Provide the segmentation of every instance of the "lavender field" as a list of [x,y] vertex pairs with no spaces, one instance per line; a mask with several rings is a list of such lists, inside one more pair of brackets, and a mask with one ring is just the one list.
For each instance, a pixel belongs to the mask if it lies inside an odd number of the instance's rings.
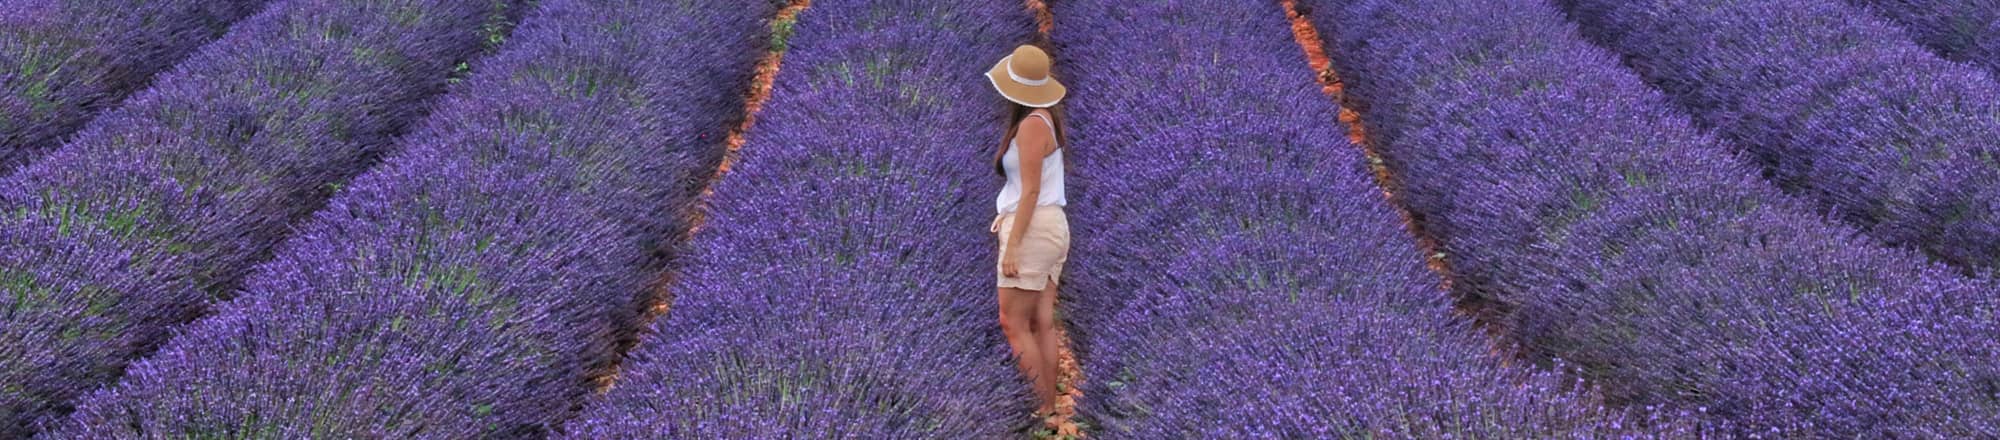
[[[998,438],[1226,439],[2000,439],[2000,0],[0,0],[0,439],[977,439]],[[1004,102],[981,73],[1022,43],[1044,46],[1064,83],[1072,252],[1062,280],[1063,395],[1054,424],[1042,423],[996,318],[992,200]]]

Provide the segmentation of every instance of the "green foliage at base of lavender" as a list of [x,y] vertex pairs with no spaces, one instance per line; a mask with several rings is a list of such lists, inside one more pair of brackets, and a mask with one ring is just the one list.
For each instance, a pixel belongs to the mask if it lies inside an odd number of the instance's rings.
[[1894,22],[1912,39],[1946,59],[1971,64],[1982,68],[1993,74],[2000,74],[2000,1],[1992,0],[1848,0],[1849,4],[1864,8]]
[[0,176],[60,145],[65,138],[101,111],[111,107],[147,85],[155,74],[171,67],[203,45],[223,35],[232,23],[252,14],[265,4],[265,0],[12,0],[0,9]]
[[1587,36],[1621,55],[1637,72],[1685,108],[1702,124],[1747,150],[1781,188],[1816,201],[1871,236],[1893,245],[1919,248],[1952,265],[1978,272],[2000,267],[2000,146],[2000,83],[1975,67],[1946,61],[1914,43],[1892,24],[1838,0],[1559,0]]
[[131,359],[150,353],[169,336],[167,328],[204,314],[208,303],[230,296],[238,280],[285,235],[288,222],[318,207],[335,184],[362,170],[408,122],[423,114],[428,98],[442,92],[449,67],[482,49],[476,29],[491,20],[492,0],[281,0],[156,80],[151,88],[92,121],[71,143],[0,181],[0,216],[7,218],[0,253],[15,256],[0,271],[22,281],[0,287],[0,309],[11,310],[0,327],[0,436],[13,437],[35,429],[30,424],[65,413],[74,397],[115,380]]
[[1661,406],[1697,414],[1703,424],[1733,438],[1979,438],[2000,435],[2000,404],[1989,394],[2000,372],[1990,361],[2000,352],[1993,285],[1969,281],[1911,251],[1883,247],[1769,187],[1746,161],[1700,130],[1606,51],[1590,45],[1554,6],[1535,0],[1320,0],[1313,20],[1336,41],[1331,50],[1352,104],[1359,105],[1371,139],[1401,183],[1399,196],[1449,252],[1457,293],[1493,304],[1495,327],[1530,359],[1561,359],[1602,390],[1613,404]]
[[57,435],[62,438],[537,438],[568,417],[617,359],[618,345],[635,337],[656,283],[688,228],[693,203],[725,152],[724,135],[741,119],[742,99],[765,35],[761,26],[773,11],[722,0],[545,0],[498,54],[480,63],[397,152],[347,186],[247,280],[241,297],[186,329],[155,356],[134,365],[122,383],[87,397]]
[[1031,421],[1027,387],[1013,367],[996,321],[991,200],[1001,184],[988,163],[998,141],[1001,101],[981,73],[1031,35],[1032,20],[1018,3],[982,0],[817,0],[801,13],[771,96],[733,167],[713,188],[704,225],[691,244],[685,269],[675,277],[673,304],[621,369],[618,383],[566,427],[567,438],[1006,438],[1022,436]]
[[1449,301],[1363,165],[1362,149],[1345,141],[1334,100],[1322,94],[1278,4],[1229,0],[1141,2],[1078,0],[1054,4],[1062,23],[1053,37],[1073,98],[1074,223],[1080,232],[1064,299],[1082,350],[1086,385],[1080,415],[1099,428],[1094,439],[1212,438],[1602,438],[1650,435],[1689,435],[1665,419],[1604,409],[1586,389],[1554,374],[1503,368],[1468,322],[1453,316]]
[[769,45],[771,51],[781,53],[786,51],[791,47],[789,43],[794,33],[794,27],[796,23],[796,17],[791,19],[775,20],[770,23],[770,31],[771,35]]

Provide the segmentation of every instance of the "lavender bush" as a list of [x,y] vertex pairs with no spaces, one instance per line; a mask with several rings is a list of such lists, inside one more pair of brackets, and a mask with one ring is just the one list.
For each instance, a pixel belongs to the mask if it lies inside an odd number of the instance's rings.
[[84,125],[91,117],[146,86],[154,74],[167,69],[203,45],[223,35],[232,23],[252,14],[266,2],[262,0],[10,0],[0,8],[0,176],[58,146],[63,138]]
[[1144,2],[1081,0],[1055,4],[1061,24],[1054,35],[1071,86],[1077,169],[1075,225],[1103,233],[1080,234],[1067,309],[1078,334],[1090,334],[1082,417],[1100,428],[1098,438],[1591,438],[1646,435],[1637,428],[1656,423],[1654,434],[1691,435],[1665,422],[1608,410],[1557,375],[1501,367],[1465,320],[1454,318],[1444,293],[1362,165],[1361,149],[1344,140],[1333,101],[1321,93],[1276,3],[1192,0]]
[[1497,327],[1532,360],[1558,359],[1575,364],[1617,404],[1668,406],[1696,413],[1735,438],[1976,438],[2000,435],[2000,403],[1995,403],[1996,307],[1991,285],[1973,284],[1909,251],[1879,247],[1769,188],[1722,144],[1704,135],[1608,53],[1588,44],[1552,5],[1533,0],[1322,0],[1314,21],[1337,39],[1335,63],[1385,160],[1403,184],[1400,195],[1448,251],[1458,293],[1495,302]]
[[566,427],[568,438],[1001,438],[1020,435],[1029,421],[1028,387],[1011,365],[996,319],[992,239],[986,231],[1000,182],[987,162],[998,142],[1000,100],[980,73],[1030,35],[1033,23],[1018,2],[978,0],[818,0],[801,13],[770,101],[731,170],[714,188],[706,222],[692,243],[687,266],[670,289],[677,292],[669,315],[658,322],[622,370],[618,384]]
[[534,438],[569,415],[616,359],[619,338],[634,338],[654,284],[686,233],[693,203],[726,150],[722,135],[741,117],[742,99],[765,35],[759,26],[773,11],[769,3],[704,0],[665,3],[639,0],[546,0],[504,50],[481,66],[406,143],[406,147],[344,190],[246,283],[246,292],[212,318],[192,325],[158,355],[136,364],[122,384],[84,399],[62,438],[205,437],[340,438]]
[[1944,58],[1981,67],[1992,73],[2000,74],[2000,1],[1992,0],[1848,0],[1850,4],[1868,9],[1895,22],[1912,38]]
[[208,302],[229,296],[236,283],[285,234],[287,222],[315,209],[337,183],[361,170],[409,120],[421,114],[427,97],[441,92],[455,63],[479,52],[493,37],[482,30],[506,20],[505,4],[487,0],[288,0],[249,20],[229,36],[196,54],[122,107],[94,120],[67,146],[0,182],[0,290],[0,377],[0,437],[23,437],[34,420],[64,413],[73,397],[118,378],[128,361],[151,351],[168,336],[167,328],[202,315]]
[[1890,244],[1920,248],[1949,263],[1969,269],[1990,269],[2000,264],[2000,162],[1994,155],[2000,136],[2000,84],[1973,67],[1947,62],[1912,43],[1900,30],[1867,13],[1834,0],[1560,0],[1588,36],[1622,54],[1640,74],[1685,107],[1703,124],[1748,149],[1782,188],[1813,198],[1871,235]]

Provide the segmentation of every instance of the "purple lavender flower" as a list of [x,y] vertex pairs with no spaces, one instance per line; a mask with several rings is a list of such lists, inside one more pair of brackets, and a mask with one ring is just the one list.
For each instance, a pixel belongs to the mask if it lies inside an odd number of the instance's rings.
[[1558,359],[1573,365],[1615,404],[1663,406],[1700,415],[1704,425],[1741,438],[1976,438],[2000,435],[2000,406],[1989,393],[1998,379],[1993,285],[1967,280],[1913,252],[1882,247],[1771,188],[1721,142],[1707,136],[1607,52],[1587,43],[1553,6],[1536,0],[1320,0],[1314,20],[1337,41],[1334,61],[1388,167],[1398,175],[1402,198],[1448,254],[1458,294],[1491,303],[1495,327],[1530,360]]
[[1032,22],[1019,3],[984,0],[817,0],[801,13],[769,102],[730,172],[715,185],[707,217],[675,282],[671,313],[656,323],[623,369],[615,386],[566,427],[568,438],[1000,438],[1019,435],[1029,421],[1028,387],[1012,366],[995,318],[991,198],[1001,186],[987,162],[998,143],[1001,101],[980,73],[1030,35]]
[[231,24],[255,12],[267,2],[260,0],[168,0],[164,1],[96,0],[10,0],[0,8],[0,177],[47,152],[101,111],[114,106],[130,94],[145,88],[154,75],[171,67],[203,45],[223,35]]
[[1688,435],[1684,426],[1602,407],[1594,396],[1559,375],[1501,366],[1466,320],[1452,316],[1449,300],[1363,165],[1362,149],[1345,141],[1334,101],[1321,93],[1279,7],[1274,3],[1186,0],[1144,3],[1080,0],[1056,3],[1058,57],[1073,89],[1074,224],[1078,231],[1065,310],[1081,348],[1086,385],[1081,414],[1105,438],[1596,438],[1622,436],[1669,434]]
[[238,280],[286,234],[288,221],[315,210],[338,183],[365,168],[403,126],[423,113],[429,97],[442,92],[454,64],[480,52],[493,36],[482,31],[507,20],[505,4],[484,0],[286,0],[242,24],[228,36],[198,52],[121,107],[94,120],[65,147],[0,181],[0,262],[0,309],[9,311],[0,322],[0,437],[26,436],[31,423],[67,412],[73,398],[116,379],[131,359],[150,353],[169,336],[168,328],[205,314],[208,302],[231,296]]
[[634,338],[654,287],[684,234],[695,198],[726,150],[722,135],[741,118],[742,96],[759,54],[770,3],[729,1],[545,0],[500,53],[481,63],[399,150],[339,193],[245,282],[244,293],[211,318],[193,323],[155,356],[134,364],[122,383],[84,398],[75,414],[55,434],[63,438],[205,437],[336,438],[536,438],[570,415],[617,359],[619,344]]
[[1890,244],[1922,249],[1940,260],[1975,272],[2000,266],[2000,159],[1995,158],[2000,132],[2000,83],[1976,68],[1946,61],[1912,43],[1903,31],[1870,14],[1836,0],[1560,0],[1588,37],[1619,53],[1638,73],[1693,113],[1695,120],[1748,150],[1782,189],[1811,198],[1872,236]]
[[1909,37],[1946,59],[1969,64],[1985,69],[1990,73],[2000,74],[2000,1],[1990,0],[1848,0],[1848,3],[1874,12],[1899,25]]

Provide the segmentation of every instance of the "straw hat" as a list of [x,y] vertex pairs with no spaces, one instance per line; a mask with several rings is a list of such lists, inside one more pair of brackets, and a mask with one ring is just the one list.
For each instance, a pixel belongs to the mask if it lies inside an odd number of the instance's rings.
[[1012,101],[1029,107],[1044,108],[1053,106],[1065,96],[1067,89],[1050,75],[1050,58],[1044,51],[1031,45],[1021,45],[1016,48],[1012,54],[1002,59],[992,68],[986,74],[1000,94]]

